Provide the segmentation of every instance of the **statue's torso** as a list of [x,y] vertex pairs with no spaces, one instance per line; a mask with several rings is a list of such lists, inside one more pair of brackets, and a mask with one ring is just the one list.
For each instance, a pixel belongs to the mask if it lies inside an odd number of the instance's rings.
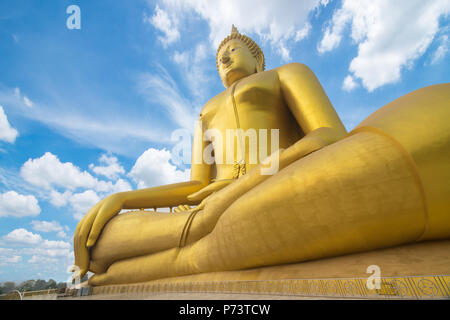
[[[279,142],[275,149],[288,147],[300,139],[303,135],[302,131],[285,102],[283,96],[278,75],[276,70],[271,70],[254,74],[242,79],[235,84],[235,88],[232,86],[209,101],[204,107],[200,115],[204,132],[209,129],[216,129],[224,139],[221,147],[223,154],[223,164],[217,163],[220,155],[220,143],[214,144],[214,151],[216,158],[216,168],[217,172],[216,179],[229,179],[233,177],[233,171],[234,163],[227,163],[227,130],[234,130],[240,127],[244,133],[251,135],[253,130],[257,140],[256,147],[257,151],[254,157],[250,157],[251,149],[249,145],[249,137],[245,138],[245,156],[246,169],[249,170],[258,164],[264,157],[264,151],[260,150],[260,145],[266,145],[268,155],[276,150],[271,150],[271,134],[273,129],[279,129]],[[234,145],[234,162],[241,160],[238,155],[236,138]],[[267,142],[259,138],[266,133]],[[234,90],[234,100],[234,104],[232,96]]]

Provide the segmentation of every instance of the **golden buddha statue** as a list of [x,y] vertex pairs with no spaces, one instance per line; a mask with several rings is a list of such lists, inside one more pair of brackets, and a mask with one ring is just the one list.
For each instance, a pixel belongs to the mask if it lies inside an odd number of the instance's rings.
[[[219,46],[216,59],[219,74],[226,89],[206,103],[199,117],[203,128],[194,133],[193,150],[212,149],[216,157],[220,152],[224,157],[230,150],[203,135],[208,128],[225,135],[228,129],[278,130],[278,147],[271,151],[268,161],[252,161],[249,146],[244,146],[240,156],[234,156],[232,163],[193,161],[191,167],[191,181],[114,194],[97,203],[78,224],[74,238],[75,265],[80,268],[79,277],[90,271],[96,274],[88,280],[92,286],[141,282],[178,276],[278,265],[389,247],[426,240],[450,238],[450,111],[450,84],[444,84],[427,87],[403,96],[375,112],[348,134],[315,75],[304,64],[292,63],[265,72],[264,56],[257,44],[233,26],[231,34]],[[178,206],[175,213],[144,211],[118,213],[123,209],[157,208]],[[273,174],[261,174],[271,161],[277,161],[278,171]]]

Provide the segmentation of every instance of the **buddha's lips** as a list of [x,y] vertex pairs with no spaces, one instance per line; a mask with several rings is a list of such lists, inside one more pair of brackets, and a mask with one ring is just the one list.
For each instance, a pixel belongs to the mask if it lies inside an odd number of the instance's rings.
[[230,60],[230,61],[225,64],[224,65],[224,69],[226,69],[230,67],[232,64],[234,62]]

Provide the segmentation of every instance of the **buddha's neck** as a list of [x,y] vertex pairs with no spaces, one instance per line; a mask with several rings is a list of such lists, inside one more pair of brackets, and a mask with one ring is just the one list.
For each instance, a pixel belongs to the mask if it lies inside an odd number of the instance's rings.
[[233,84],[237,82],[246,77],[250,76],[252,74],[237,73],[233,73],[233,74],[228,76],[227,79],[227,88],[231,87]]

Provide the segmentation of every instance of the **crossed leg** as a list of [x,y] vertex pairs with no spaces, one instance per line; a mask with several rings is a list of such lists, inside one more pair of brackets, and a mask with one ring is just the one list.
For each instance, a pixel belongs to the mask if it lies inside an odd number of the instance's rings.
[[90,270],[95,273],[103,273],[112,263],[116,261],[157,252],[176,247],[180,240],[180,236],[189,216],[189,211],[170,214],[163,212],[135,211],[118,215],[109,221],[105,226],[96,244],[92,249],[91,256]]
[[[93,276],[90,280],[90,285],[99,285],[140,282],[176,276],[208,272],[233,270],[297,262],[415,242],[423,234],[427,219],[425,204],[419,178],[411,161],[396,143],[382,135],[371,132],[360,132],[305,157],[293,163],[240,197],[223,212],[211,233],[182,248],[174,247],[161,251],[115,261],[105,273]],[[180,218],[180,224],[174,223],[174,228],[180,228],[184,218]],[[196,223],[194,219],[191,228],[195,231]],[[172,230],[172,226],[167,226],[167,231]],[[151,241],[159,242],[157,237]]]

